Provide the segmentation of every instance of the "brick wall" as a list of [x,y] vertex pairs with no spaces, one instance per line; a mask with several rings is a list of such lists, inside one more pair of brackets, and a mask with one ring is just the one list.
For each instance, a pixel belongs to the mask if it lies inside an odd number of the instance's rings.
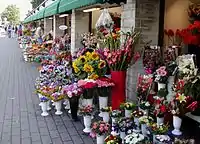
[[[144,42],[151,40],[153,45],[156,45],[158,41],[158,37],[159,17],[159,0],[127,0],[127,4],[122,5],[122,14],[121,27],[122,31],[130,31],[132,27],[133,28],[140,29],[142,33],[142,37],[137,47],[139,50],[139,48],[143,48]],[[128,69],[127,74],[127,80],[126,87],[127,87],[126,91],[127,95],[127,99],[136,101],[136,92],[135,94],[137,79],[138,73],[144,73],[142,61],[142,59],[140,59],[137,63]]]

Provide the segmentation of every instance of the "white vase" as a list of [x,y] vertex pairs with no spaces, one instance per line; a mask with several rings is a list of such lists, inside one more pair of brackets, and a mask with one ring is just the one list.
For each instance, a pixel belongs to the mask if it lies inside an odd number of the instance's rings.
[[124,140],[124,139],[126,136],[125,132],[120,131],[120,137],[122,140],[123,142]]
[[50,108],[51,101],[49,99],[47,102],[47,109],[48,111],[51,110],[51,106]]
[[132,110],[126,110],[125,108],[125,116],[126,118],[130,118],[131,116],[131,114]]
[[[99,109],[102,110],[100,109],[104,108],[108,106],[108,97],[103,97],[99,96]],[[99,116],[102,117],[102,112],[100,112]]]
[[84,102],[83,103],[84,106],[90,105],[93,106],[93,98],[91,99],[83,99]]
[[166,84],[162,83],[158,83],[158,91],[161,89],[166,88]]
[[56,101],[55,103],[54,101],[56,111],[55,113],[56,115],[60,115],[64,112],[61,111],[62,103],[61,101]]
[[104,144],[105,135],[97,135],[96,139],[97,143],[98,144]]
[[164,123],[164,117],[159,117],[155,118],[157,119],[157,125],[160,125]]
[[139,122],[139,118],[135,117],[134,118],[135,125],[138,127],[135,129],[139,130],[139,125],[140,127]]
[[47,111],[47,102],[41,102],[41,109],[42,111],[41,116],[48,116],[49,115]]
[[84,121],[84,125],[85,127],[83,131],[83,132],[88,133],[92,132],[91,131],[91,116],[85,116],[83,117]]
[[142,134],[146,137],[147,135],[147,125],[145,124],[141,124],[141,130]]
[[24,54],[24,59],[27,63],[28,59],[28,56]]
[[109,116],[109,112],[102,112],[103,121],[108,123],[110,118]]
[[173,121],[174,131],[173,129],[172,134],[177,135],[177,136],[182,135],[182,131],[181,133],[180,128],[182,123],[182,119],[177,116],[173,116]]
[[65,104],[65,109],[68,110],[70,109],[70,104],[68,99],[65,99],[64,106]]

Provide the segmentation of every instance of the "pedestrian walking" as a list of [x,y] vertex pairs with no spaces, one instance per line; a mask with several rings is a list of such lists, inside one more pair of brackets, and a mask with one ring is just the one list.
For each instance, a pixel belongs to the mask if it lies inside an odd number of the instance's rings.
[[39,24],[41,25],[36,29],[35,35],[39,44],[42,44],[43,40],[42,38],[43,34],[43,26],[44,28],[43,24]]
[[10,24],[8,27],[8,32],[7,30],[8,34],[8,37],[11,38],[11,34],[12,28]]
[[17,35],[18,29],[17,25],[16,27],[15,25],[15,35]]
[[18,28],[18,37],[22,36],[22,25],[20,24]]

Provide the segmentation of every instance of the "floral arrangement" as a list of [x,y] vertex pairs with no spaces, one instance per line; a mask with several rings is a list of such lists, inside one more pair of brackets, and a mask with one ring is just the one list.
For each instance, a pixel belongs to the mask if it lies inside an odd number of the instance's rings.
[[147,75],[140,75],[138,76],[137,89],[137,97],[140,102],[142,101],[146,101],[147,99],[148,94],[153,81],[153,78],[151,76]]
[[40,101],[43,102],[47,102],[49,99],[44,96],[40,98]]
[[137,133],[133,133],[129,135],[127,135],[124,139],[124,144],[135,144],[142,143],[145,139],[145,137],[141,134]]
[[79,96],[83,93],[83,89],[77,86],[79,85],[76,83],[72,83],[72,84],[64,86],[63,86],[62,90],[63,94],[69,96],[67,97],[71,98],[75,96]]
[[96,36],[92,33],[85,33],[81,35],[82,37],[81,43],[82,43],[85,48],[96,48],[98,40]]
[[155,102],[154,116],[155,115],[157,117],[164,117],[165,114],[168,110],[168,104],[166,100],[163,99],[165,98],[161,98],[157,97],[154,102]]
[[127,118],[123,117],[125,118],[120,118],[118,122],[118,126],[120,131],[123,132],[124,132],[130,127],[130,123],[131,119],[129,118]]
[[149,102],[147,101],[141,101],[139,105],[139,107],[143,110],[149,110],[151,106]]
[[178,66],[175,61],[170,62],[167,66],[167,71],[169,76],[174,76],[176,73],[178,69]]
[[101,112],[107,112],[111,113],[112,111],[112,107],[103,107],[105,108],[101,108]]
[[105,140],[105,144],[121,144],[122,143],[122,139],[118,136],[116,136],[110,135],[106,137]]
[[119,110],[113,110],[111,113],[111,117],[116,118],[120,118],[122,116],[122,112]]
[[80,114],[86,116],[91,116],[93,111],[94,111],[94,110],[93,106],[90,105],[86,105],[88,106],[85,106],[79,109],[80,110]]
[[195,20],[200,20],[200,4],[191,4],[188,9],[188,15],[190,19],[190,20],[194,21]]
[[138,118],[144,115],[144,113],[142,111],[136,110],[134,112],[133,110],[132,116]]
[[167,71],[166,66],[163,66],[159,68],[156,70],[155,78],[156,76],[155,81],[161,83],[166,83],[168,79],[168,75]]
[[168,131],[169,125],[165,124],[167,125],[161,124],[162,125],[157,125],[157,123],[151,122],[152,123],[148,123],[148,128],[150,131],[152,133],[156,135],[166,134]]
[[108,133],[110,129],[110,125],[108,123],[101,121],[97,122],[94,122],[92,125],[92,133],[91,131],[90,136],[94,138],[95,137],[98,135],[100,136]]
[[165,28],[164,32],[165,34],[168,38],[168,45],[172,45],[181,46],[183,41],[183,32],[182,31],[178,29],[175,31],[171,30],[173,29],[166,30]]
[[54,101],[54,102],[59,101],[65,98],[65,95],[62,94],[60,90],[55,92],[50,96],[50,99]]
[[147,124],[151,122],[153,122],[154,119],[152,117],[148,116],[143,116],[139,118],[139,123],[142,124]]
[[96,79],[105,75],[107,70],[106,63],[104,60],[100,59],[100,55],[97,53],[93,51],[94,52],[89,52],[89,51],[82,55],[73,61],[72,66],[77,77],[79,77],[81,79],[87,78],[90,79]]
[[136,104],[135,104],[131,102],[128,102],[120,104],[120,109],[125,110],[134,110],[136,108]]

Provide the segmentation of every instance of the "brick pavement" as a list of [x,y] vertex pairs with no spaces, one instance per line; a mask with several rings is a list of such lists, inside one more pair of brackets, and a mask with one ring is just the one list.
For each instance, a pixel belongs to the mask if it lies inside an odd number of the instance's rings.
[[22,59],[21,49],[19,49],[16,41],[12,39],[4,38],[0,38],[0,95],[0,144],[93,144],[92,139],[82,133],[83,126],[81,122],[72,122],[69,116],[65,110],[62,116],[56,116],[53,109],[48,117],[42,117],[40,107],[38,106],[39,102],[38,98],[34,92],[34,81],[38,74],[36,64],[25,63]]

